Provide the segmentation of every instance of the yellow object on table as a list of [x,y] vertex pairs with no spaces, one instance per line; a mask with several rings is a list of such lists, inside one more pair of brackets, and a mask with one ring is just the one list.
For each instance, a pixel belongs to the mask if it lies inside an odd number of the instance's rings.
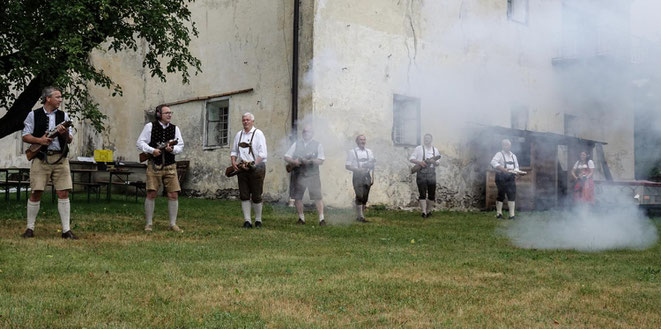
[[113,151],[109,150],[94,150],[94,160],[97,162],[113,162]]

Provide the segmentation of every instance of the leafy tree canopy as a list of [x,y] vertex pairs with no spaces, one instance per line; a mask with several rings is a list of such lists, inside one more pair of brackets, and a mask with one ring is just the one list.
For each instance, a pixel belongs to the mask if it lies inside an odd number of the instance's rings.
[[187,5],[195,0],[2,0],[0,26],[0,110],[7,110],[6,114],[0,119],[0,138],[23,128],[24,119],[37,102],[42,89],[50,84],[64,89],[68,112],[75,118],[89,120],[98,132],[103,130],[103,120],[107,118],[91,98],[86,86],[93,84],[113,90],[113,95],[121,95],[121,87],[103,72],[92,65],[89,56],[93,50],[98,49],[117,52],[125,50],[137,51],[139,46],[145,48],[141,63],[153,76],[165,81],[168,73],[180,72],[184,84],[190,80],[189,68],[194,68],[194,74],[201,71],[201,62],[189,52],[190,37],[199,35]]

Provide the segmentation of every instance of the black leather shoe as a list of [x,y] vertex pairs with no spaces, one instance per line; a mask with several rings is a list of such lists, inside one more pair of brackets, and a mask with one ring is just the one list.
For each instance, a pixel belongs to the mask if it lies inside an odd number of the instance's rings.
[[363,217],[358,217],[356,220],[359,222],[363,223],[367,223],[370,221],[368,221]]
[[255,228],[261,228],[262,226],[262,222],[260,221],[256,221],[254,225]]
[[245,221],[243,225],[243,228],[248,229],[253,228],[253,227],[251,223],[252,222],[246,221]]
[[78,237],[73,234],[71,230],[68,231],[62,234],[62,238],[65,239],[70,239],[75,240],[79,239]]
[[424,213],[421,213],[421,217],[424,218],[426,218],[426,213],[422,212]]
[[325,220],[321,220],[320,222],[319,220],[319,226],[326,226],[326,222]]
[[33,230],[28,228],[21,236],[21,237],[26,238],[32,238],[34,237],[34,233]]
[[428,218],[432,217],[432,212],[430,211],[431,212],[427,212],[425,217]]
[[296,224],[301,225],[305,225],[305,221],[303,219],[299,218]]
[[515,220],[515,216],[509,216],[508,219],[511,220]]
[[496,219],[503,219],[503,218],[502,214],[497,214],[496,217]]

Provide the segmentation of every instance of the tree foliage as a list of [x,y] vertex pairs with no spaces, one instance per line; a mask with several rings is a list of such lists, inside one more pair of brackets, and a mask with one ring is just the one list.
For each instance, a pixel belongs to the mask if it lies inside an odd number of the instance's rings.
[[184,84],[188,82],[190,77],[189,68],[194,68],[194,73],[200,72],[201,62],[189,52],[190,37],[199,35],[187,5],[195,0],[2,0],[0,25],[0,110],[7,110],[6,114],[0,119],[0,138],[21,129],[23,120],[37,102],[43,87],[53,85],[63,88],[67,105],[67,110],[73,117],[90,121],[97,131],[102,131],[105,117],[90,96],[87,87],[92,84],[113,90],[113,96],[122,94],[121,87],[101,70],[92,65],[89,54],[96,49],[118,52],[127,50],[136,51],[141,50],[142,64],[153,76],[165,82],[167,73],[180,72]]

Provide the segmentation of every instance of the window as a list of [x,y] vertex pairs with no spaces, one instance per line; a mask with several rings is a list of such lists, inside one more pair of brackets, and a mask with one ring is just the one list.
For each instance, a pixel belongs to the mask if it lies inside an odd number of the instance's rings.
[[577,116],[568,114],[564,114],[564,134],[568,136],[570,136],[577,137],[578,129],[578,120]]
[[511,141],[512,143],[512,147],[511,151],[517,156],[517,160],[520,167],[531,167],[531,146],[530,141],[522,137],[517,138],[513,138]]
[[528,108],[523,106],[516,106],[511,109],[511,128],[523,130],[527,130],[528,126],[528,118],[529,120]]
[[404,146],[415,146],[420,144],[420,100],[416,98],[396,94],[393,97],[393,118],[392,139],[395,145]]
[[510,21],[512,21],[523,24],[528,24],[528,0],[508,0],[507,12],[507,16]]
[[229,98],[224,99],[209,101],[206,104],[205,129],[204,148],[216,148],[230,145],[229,144]]

